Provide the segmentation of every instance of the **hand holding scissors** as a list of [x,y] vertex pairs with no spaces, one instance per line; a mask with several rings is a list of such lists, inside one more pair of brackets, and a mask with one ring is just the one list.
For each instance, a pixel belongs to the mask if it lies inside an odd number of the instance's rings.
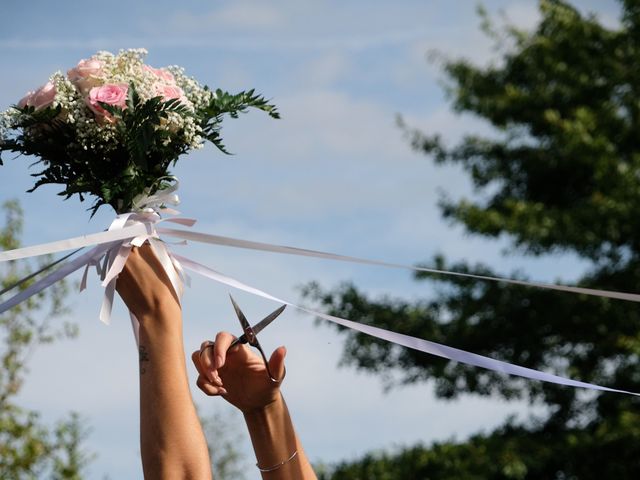
[[[197,385],[207,395],[222,395],[231,403],[244,412],[264,407],[279,398],[279,386],[285,374],[284,360],[287,350],[283,347],[276,349],[268,361],[257,339],[256,335],[282,313],[284,306],[276,310],[252,327],[249,324],[241,310],[232,298],[233,305],[243,329],[243,334],[238,338],[226,332],[218,333],[214,342],[208,341],[204,342],[199,350],[193,352],[192,359],[199,373]],[[249,344],[260,352],[260,357],[245,345]]]

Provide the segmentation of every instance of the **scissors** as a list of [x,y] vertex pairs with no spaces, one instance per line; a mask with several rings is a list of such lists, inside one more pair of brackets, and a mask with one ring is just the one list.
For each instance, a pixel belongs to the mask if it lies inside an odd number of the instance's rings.
[[[243,330],[243,334],[232,342],[229,349],[239,344],[247,344],[257,349],[260,353],[264,362],[268,376],[272,382],[277,383],[280,381],[273,376],[270,370],[268,361],[262,348],[256,336],[285,310],[286,305],[283,305],[277,309],[253,326],[250,325],[244,314],[231,295],[229,295],[235,311]],[[206,348],[213,347],[214,343],[212,342],[206,345]]]

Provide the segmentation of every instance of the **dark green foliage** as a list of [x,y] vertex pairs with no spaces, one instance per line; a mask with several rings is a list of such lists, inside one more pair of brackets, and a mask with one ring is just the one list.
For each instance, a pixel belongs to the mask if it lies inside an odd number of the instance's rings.
[[[467,136],[454,146],[445,145],[438,136],[405,128],[415,148],[432,157],[437,163],[461,165],[476,187],[477,198],[441,198],[442,215],[475,235],[512,238],[514,250],[530,255],[569,252],[592,263],[589,271],[574,284],[621,291],[637,291],[640,287],[640,8],[640,1],[622,1],[622,28],[615,30],[604,28],[595,17],[586,17],[561,0],[541,0],[542,21],[531,34],[509,27],[502,38],[501,61],[482,69],[465,60],[445,60],[443,67],[449,81],[448,90],[455,110],[475,114],[496,128],[491,136]],[[638,398],[613,394],[598,394],[505,376],[449,362],[346,331],[344,361],[361,369],[399,378],[401,383],[434,380],[438,396],[449,399],[465,393],[506,398],[523,398],[548,405],[548,416],[473,438],[466,443],[418,449],[420,455],[410,450],[339,467],[350,474],[333,478],[546,478],[615,479],[638,478],[640,422]],[[307,293],[324,304],[330,313],[431,340],[525,366],[625,390],[640,391],[640,308],[636,304],[463,279],[419,274],[416,279],[439,283],[434,300],[414,303],[400,300],[371,299],[350,284],[328,292],[313,286]],[[427,263],[438,268],[494,276],[527,277],[511,272],[496,272],[484,265],[450,264],[438,256]],[[501,460],[507,453],[513,458],[514,474],[505,475]],[[372,473],[383,464],[392,475]],[[416,466],[413,474],[399,468],[407,463]],[[463,451],[474,461],[458,462]],[[450,470],[439,468],[452,461]],[[485,453],[473,450],[481,444]]]
[[319,474],[319,480],[501,480],[548,479],[636,479],[640,473],[640,466],[634,446],[640,439],[639,430],[628,427],[638,424],[638,415],[629,413],[623,422],[613,425],[602,425],[595,428],[575,429],[559,432],[544,428],[534,429],[508,424],[487,435],[474,435],[466,443],[440,442],[427,446],[421,444],[391,452],[377,452],[367,454],[356,462],[344,462],[334,466]]
[[192,112],[177,99],[164,101],[158,96],[143,102],[132,83],[128,89],[127,108],[124,109],[103,103],[99,104],[115,119],[116,137],[107,143],[96,140],[93,148],[82,148],[74,125],[58,119],[60,108],[47,107],[37,111],[33,107],[15,108],[23,114],[11,128],[17,132],[14,136],[0,140],[0,152],[7,151],[39,157],[35,164],[42,169],[31,175],[38,179],[31,191],[45,184],[60,184],[65,187],[59,194],[66,199],[77,194],[82,201],[87,194],[97,197],[91,209],[94,214],[101,205],[110,205],[118,212],[130,211],[135,197],[148,188],[151,194],[168,186],[169,167],[192,148],[180,140],[183,131],[171,132],[159,127],[172,113],[193,117],[203,131],[203,141],[208,140],[223,152],[227,153],[220,135],[221,124],[225,113],[234,119],[252,107],[264,111],[274,118],[280,118],[276,107],[252,90],[235,94],[217,90],[205,108]]
[[228,153],[224,145],[220,136],[220,126],[224,114],[228,114],[233,118],[238,118],[240,113],[246,113],[250,107],[265,111],[270,116],[275,119],[279,119],[280,116],[275,106],[271,104],[261,96],[256,94],[253,89],[234,95],[232,95],[217,88],[215,94],[215,98],[201,116],[205,119],[201,123],[206,139],[211,142],[224,153]]

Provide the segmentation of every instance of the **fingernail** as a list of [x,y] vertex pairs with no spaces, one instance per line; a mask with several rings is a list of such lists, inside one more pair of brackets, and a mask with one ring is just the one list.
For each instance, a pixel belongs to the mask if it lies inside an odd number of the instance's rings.
[[220,394],[224,396],[225,395],[227,395],[228,391],[227,393],[226,389],[222,388],[220,388]]

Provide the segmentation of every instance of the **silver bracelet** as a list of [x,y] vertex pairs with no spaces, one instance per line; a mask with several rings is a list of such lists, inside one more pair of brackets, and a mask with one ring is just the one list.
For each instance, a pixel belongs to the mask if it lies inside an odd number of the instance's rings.
[[292,460],[297,456],[298,452],[296,449],[291,456],[287,459],[273,466],[266,468],[261,468],[257,462],[256,466],[260,472],[265,473],[277,470]]

